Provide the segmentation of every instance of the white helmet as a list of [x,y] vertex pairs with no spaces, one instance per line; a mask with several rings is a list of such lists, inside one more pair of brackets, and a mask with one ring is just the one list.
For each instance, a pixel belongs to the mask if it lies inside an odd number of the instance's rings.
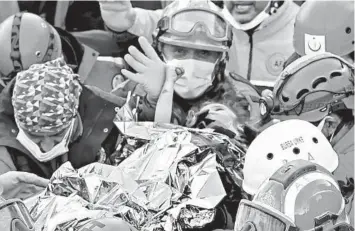
[[288,120],[273,125],[265,130],[256,137],[247,150],[243,172],[244,178],[242,188],[249,194],[254,195],[263,182],[269,178],[274,172],[286,163],[295,160],[301,159],[313,162],[332,172],[338,167],[338,157],[336,153],[329,142],[319,129],[307,121],[297,120]]
[[242,199],[239,205],[235,225],[235,231],[318,231],[346,231],[355,230],[351,227],[344,200],[337,182],[332,174],[319,165],[303,160],[296,160],[288,163],[279,169],[268,179],[263,184],[258,190],[254,196],[252,201]]

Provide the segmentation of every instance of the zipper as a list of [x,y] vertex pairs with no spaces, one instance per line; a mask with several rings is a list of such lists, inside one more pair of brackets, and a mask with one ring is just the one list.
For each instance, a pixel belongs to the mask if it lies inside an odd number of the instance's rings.
[[253,53],[253,35],[254,31],[253,30],[246,33],[249,35],[249,41],[250,47],[249,56],[248,67],[247,78],[250,82],[251,78],[252,67]]

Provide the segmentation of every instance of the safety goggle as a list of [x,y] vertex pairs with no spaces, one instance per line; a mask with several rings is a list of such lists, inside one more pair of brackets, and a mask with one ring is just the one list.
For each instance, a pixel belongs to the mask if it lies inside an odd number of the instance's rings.
[[5,231],[35,231],[34,224],[32,219],[27,209],[22,201],[18,199],[10,199],[12,200],[7,200],[1,203],[0,206],[0,227]]
[[242,199],[240,203],[235,223],[235,231],[296,231],[298,230],[293,223],[282,214],[274,209],[268,208],[257,203]]
[[[280,212],[272,208],[267,207],[256,202],[249,201],[243,199],[240,203],[236,219],[234,231],[301,231],[292,221],[287,218]],[[349,223],[343,222],[334,225],[332,220],[330,219],[325,222],[316,226],[313,230],[326,231],[352,231],[355,229],[348,224]]]
[[164,32],[168,32],[174,34],[178,36],[182,36],[186,37],[194,35],[197,32],[203,32],[211,39],[218,42],[224,42],[231,41],[231,37],[232,35],[230,26],[223,17],[210,10],[202,8],[189,8],[178,11],[170,17],[164,17],[159,21],[158,26],[159,29]]

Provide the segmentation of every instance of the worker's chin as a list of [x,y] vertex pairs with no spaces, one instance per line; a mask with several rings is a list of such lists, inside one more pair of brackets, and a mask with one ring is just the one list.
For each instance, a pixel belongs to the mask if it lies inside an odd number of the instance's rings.
[[233,13],[232,15],[235,21],[241,24],[245,24],[251,22],[256,16],[257,15],[253,12],[249,12],[249,13],[242,14],[238,13]]
[[242,4],[237,2],[236,4],[229,3],[227,6],[228,9],[230,13],[233,17],[235,21],[241,24],[247,23],[251,21],[256,15],[255,3],[254,2],[246,3],[242,3]]

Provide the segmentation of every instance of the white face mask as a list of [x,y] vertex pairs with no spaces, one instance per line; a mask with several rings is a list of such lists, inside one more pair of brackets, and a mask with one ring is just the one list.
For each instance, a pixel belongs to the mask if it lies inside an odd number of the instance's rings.
[[212,74],[215,68],[215,63],[214,63],[192,59],[188,59],[180,60],[175,59],[173,60],[167,61],[167,63],[184,69],[184,75],[178,79],[175,83],[174,87],[174,91],[181,97],[185,99],[194,99],[202,95],[212,84],[213,79],[212,78]]
[[[250,22],[242,24],[236,21],[232,15],[229,11],[225,5],[224,8],[222,12],[225,17],[230,24],[235,28],[241,30],[246,31],[251,29],[254,28],[260,24],[270,16],[269,14],[264,11],[266,10],[264,10],[258,14],[255,18],[250,21]],[[269,7],[270,3],[266,6],[266,8],[265,9]]]
[[54,146],[50,151],[43,153],[36,143],[33,142],[26,134],[21,128],[19,128],[19,132],[17,136],[17,140],[38,160],[41,162],[46,162],[51,160],[68,152],[68,144],[71,136],[74,129],[75,119],[73,119],[69,128],[66,134],[63,138],[61,142]]

